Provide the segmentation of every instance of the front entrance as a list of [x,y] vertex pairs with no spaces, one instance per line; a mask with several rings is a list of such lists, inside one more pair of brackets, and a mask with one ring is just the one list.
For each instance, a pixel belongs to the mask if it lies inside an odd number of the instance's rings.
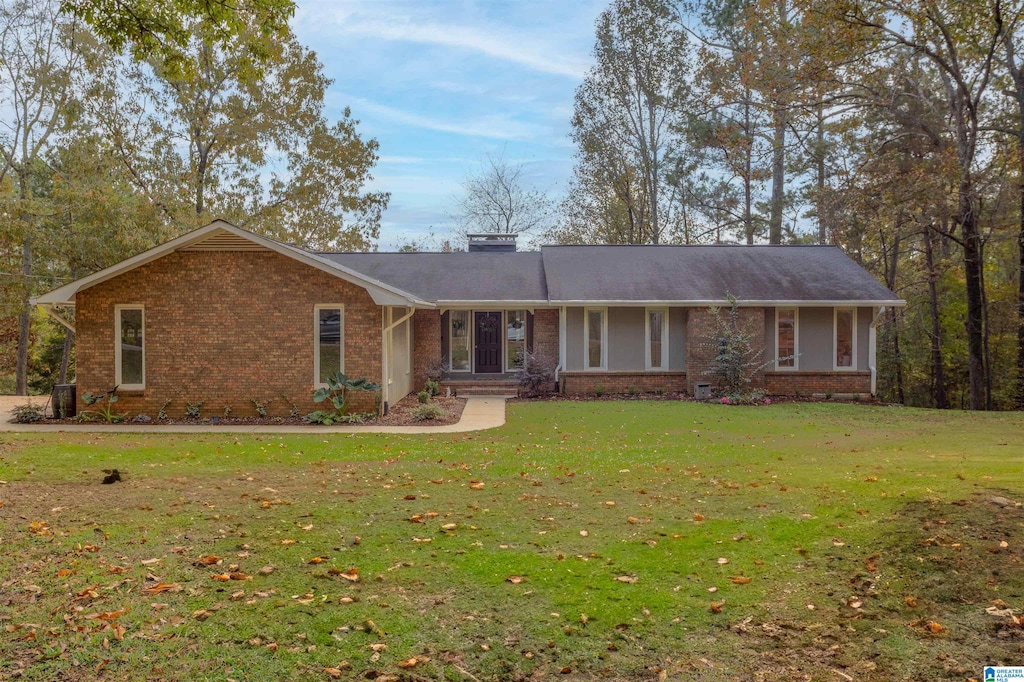
[[502,314],[499,310],[495,312],[475,312],[475,373],[500,373],[502,369]]

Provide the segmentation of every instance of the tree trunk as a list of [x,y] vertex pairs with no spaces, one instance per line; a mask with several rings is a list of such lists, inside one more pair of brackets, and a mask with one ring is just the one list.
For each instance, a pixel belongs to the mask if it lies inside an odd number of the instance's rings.
[[748,245],[754,245],[755,232],[753,218],[752,160],[753,146],[750,133],[751,126],[749,92],[744,102],[744,134],[746,135],[748,144],[744,154],[744,228]]
[[772,157],[772,191],[769,221],[769,244],[778,245],[782,243],[782,232],[784,201],[785,177],[785,143],[786,119],[781,104],[777,103],[773,112],[773,123],[774,127]]
[[934,258],[934,250],[931,227],[926,225],[924,233],[925,256],[928,273],[929,293],[929,303],[931,319],[931,353],[933,384],[933,393],[935,408],[944,409],[948,408],[945,386],[941,339],[941,322],[939,314],[939,306],[937,290],[937,282],[938,274],[935,267]]
[[70,329],[65,328],[64,333],[64,341],[61,361],[59,371],[58,384],[66,384],[67,380],[70,358],[70,354],[73,347],[74,336]]
[[21,312],[19,316],[19,328],[16,371],[16,395],[23,396],[28,395],[28,358],[30,342],[30,331],[31,309],[30,300],[32,287],[31,281],[32,252],[29,237],[26,235],[22,247],[22,266],[23,284],[21,306]]
[[897,320],[897,312],[895,308],[890,308],[889,315],[893,341],[893,360],[895,364],[896,399],[899,404],[905,404],[904,377],[903,377],[901,352],[899,340],[899,330]]
[[985,373],[984,368],[983,311],[984,305],[983,282],[981,275],[982,261],[982,251],[976,207],[971,179],[967,171],[962,171],[964,175],[959,184],[959,212],[958,221],[963,239],[967,311],[965,323],[968,343],[969,403],[971,410],[983,410],[986,406]]
[[821,245],[827,244],[828,231],[827,226],[825,199],[825,149],[824,126],[824,113],[820,100],[817,107],[817,139],[816,162],[816,185],[817,191],[816,204],[818,227],[818,240]]
[[1018,255],[1018,283],[1017,306],[1017,364],[1016,405],[1017,409],[1024,409],[1024,135],[1021,136],[1021,156],[1020,217],[1020,225],[1017,239]]

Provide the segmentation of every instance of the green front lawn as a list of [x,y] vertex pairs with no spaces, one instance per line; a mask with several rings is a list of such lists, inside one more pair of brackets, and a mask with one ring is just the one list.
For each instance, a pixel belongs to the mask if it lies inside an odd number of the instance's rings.
[[[0,435],[0,633],[0,679],[315,679],[665,679],[980,680],[984,663],[1024,664],[1024,633],[1000,603],[1024,611],[1024,510],[1011,503],[1024,499],[1024,415],[948,413],[855,405],[785,404],[756,408],[632,401],[511,404],[508,425],[492,432],[430,436]],[[123,471],[125,482],[102,486],[103,468]],[[161,582],[169,591],[144,593]]]

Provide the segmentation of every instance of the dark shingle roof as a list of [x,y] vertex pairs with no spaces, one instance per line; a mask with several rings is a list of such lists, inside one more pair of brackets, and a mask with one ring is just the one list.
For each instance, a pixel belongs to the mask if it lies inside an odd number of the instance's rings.
[[540,252],[497,253],[477,252],[435,253],[324,253],[319,256],[432,302],[476,301],[627,302],[724,302],[727,292],[745,301],[824,301],[898,303],[900,299],[835,246],[717,246],[544,246]]
[[428,301],[545,301],[548,299],[541,253],[537,252],[496,253],[490,252],[471,252],[429,253],[325,253],[320,256],[358,272],[419,296]]
[[724,301],[727,291],[743,301],[850,301],[899,302],[897,297],[837,247],[826,246],[550,246],[542,249],[550,301]]

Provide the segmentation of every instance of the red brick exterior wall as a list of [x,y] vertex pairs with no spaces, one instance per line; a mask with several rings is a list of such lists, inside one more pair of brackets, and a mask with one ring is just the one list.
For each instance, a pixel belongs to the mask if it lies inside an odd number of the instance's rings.
[[[715,376],[707,373],[718,352],[718,326],[709,308],[692,308],[688,311],[686,331],[686,363],[688,392],[693,394],[693,385],[697,382],[710,382],[713,386],[717,383]],[[759,350],[763,353],[765,349],[765,313],[764,308],[744,307],[739,309],[738,322],[740,328],[751,336],[751,345],[753,350]],[[764,386],[764,376],[759,373],[754,376],[751,386],[756,389]],[[725,319],[730,312],[723,308],[718,312]]]
[[552,368],[556,367],[559,361],[559,309],[538,309],[534,311],[533,324],[533,352],[545,360]]
[[[256,414],[250,398],[269,402],[268,414],[287,415],[291,409],[284,397],[296,403],[303,414],[319,407],[313,401],[313,306],[317,304],[344,303],[345,371],[349,376],[381,381],[381,308],[374,303],[365,289],[276,253],[266,252],[176,252],[78,293],[76,316],[79,395],[106,391],[114,385],[114,305],[142,303],[145,307],[145,391],[120,393],[119,409],[131,415],[145,413],[155,418],[161,405],[169,398],[168,416],[182,417],[185,401],[204,401],[203,416],[220,416],[228,405],[236,417]],[[373,411],[377,399],[373,393],[353,394],[352,411]]]
[[859,394],[869,397],[871,390],[871,371],[808,371],[806,372],[765,372],[765,389],[769,395],[803,395],[807,396],[815,394]]
[[587,372],[564,372],[560,374],[561,392],[568,394],[593,394],[599,392],[610,394],[623,394],[632,392],[647,393],[661,392],[666,393],[687,391],[686,372]]
[[441,354],[441,315],[437,309],[417,309],[413,318],[413,391],[419,391],[428,378],[439,378],[437,372],[440,368]]

